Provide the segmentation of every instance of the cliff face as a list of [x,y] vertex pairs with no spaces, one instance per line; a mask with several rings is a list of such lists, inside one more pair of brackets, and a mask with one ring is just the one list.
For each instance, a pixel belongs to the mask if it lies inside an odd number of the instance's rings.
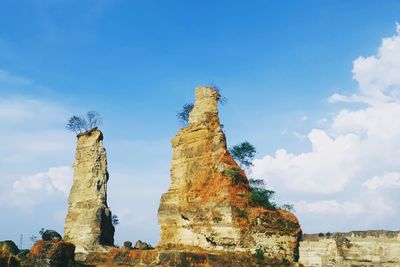
[[[296,217],[289,212],[281,210],[267,210],[254,204],[249,197],[250,188],[244,173],[230,155],[226,146],[226,140],[219,121],[218,112],[218,105],[219,93],[210,87],[196,87],[195,105],[189,117],[189,126],[181,130],[172,140],[173,153],[171,168],[171,184],[169,189],[161,198],[158,216],[161,232],[161,240],[159,244],[160,248],[185,247],[197,247],[209,250],[243,251],[253,251],[258,248],[264,252],[267,257],[276,258],[294,261],[298,258],[298,240],[301,230]],[[227,175],[236,169],[240,179],[236,179],[231,175]]]
[[96,249],[101,245],[113,245],[114,228],[111,219],[111,213],[107,205],[107,184],[108,178],[106,154],[103,144],[103,135],[101,131],[96,128],[88,132],[78,135],[76,154],[74,165],[74,172],[73,183],[68,200],[68,213],[65,220],[64,231],[64,239],[73,243],[76,247],[76,252],[85,252]]
[[344,267],[357,266],[400,266],[400,232],[380,231],[356,231],[347,233],[334,233],[329,236],[305,235],[300,244],[300,263],[307,267],[332,266],[340,266]]

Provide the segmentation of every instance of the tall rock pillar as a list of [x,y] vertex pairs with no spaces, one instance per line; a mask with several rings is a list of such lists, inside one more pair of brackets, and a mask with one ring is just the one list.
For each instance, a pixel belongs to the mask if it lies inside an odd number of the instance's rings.
[[297,219],[292,213],[284,210],[266,209],[256,204],[251,198],[251,189],[245,174],[231,156],[227,148],[226,139],[219,121],[218,112],[218,102],[220,95],[215,89],[208,87],[197,87],[195,95],[195,105],[189,116],[189,124],[187,128],[183,128],[172,140],[172,147],[171,182],[169,190],[162,195],[158,213],[161,235],[159,247],[164,249],[172,248],[195,247],[208,250],[219,250],[245,252],[259,250],[263,251],[265,256],[295,262],[298,258],[298,243],[301,232]]
[[109,176],[107,169],[106,151],[103,147],[103,135],[101,131],[95,128],[90,131],[78,135],[74,168],[73,185],[70,192],[68,200],[68,213],[65,220],[64,231],[64,239],[75,244],[77,253],[81,252],[85,253],[99,248],[100,246],[113,245],[114,239],[114,227],[112,224],[111,212],[107,205],[107,183]]

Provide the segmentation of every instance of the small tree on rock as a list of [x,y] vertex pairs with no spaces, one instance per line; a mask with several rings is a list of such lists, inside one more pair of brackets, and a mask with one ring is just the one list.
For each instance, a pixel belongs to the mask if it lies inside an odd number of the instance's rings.
[[234,159],[238,161],[241,167],[245,167],[248,168],[252,166],[253,165],[253,161],[256,153],[256,149],[255,148],[252,144],[247,141],[241,143],[230,148],[229,151]]
[[89,131],[101,125],[102,123],[102,118],[100,114],[96,111],[90,111],[86,113],[86,116],[77,116],[75,115],[70,118],[66,126],[67,129],[76,133],[77,134],[79,134],[86,131]]
[[189,122],[189,115],[192,110],[193,110],[194,106],[194,104],[192,103],[187,103],[183,105],[181,110],[177,113],[177,117],[178,119],[184,127],[188,127],[187,126]]
[[81,133],[83,131],[87,129],[86,123],[84,119],[78,116],[73,115],[70,119],[69,119],[67,124],[66,127],[68,130],[73,131],[77,134]]
[[95,111],[89,111],[88,113],[87,111],[86,117],[88,129],[92,129],[101,125],[102,123],[102,118],[99,112]]

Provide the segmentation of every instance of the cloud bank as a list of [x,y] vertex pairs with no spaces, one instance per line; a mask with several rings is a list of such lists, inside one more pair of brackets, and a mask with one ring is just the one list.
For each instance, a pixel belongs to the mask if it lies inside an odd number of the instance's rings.
[[[398,210],[400,199],[399,191],[400,183],[400,45],[400,34],[398,28],[396,34],[388,38],[384,38],[376,54],[366,57],[361,56],[353,61],[353,77],[359,86],[352,96],[335,93],[327,99],[331,103],[342,103],[345,107],[338,111],[328,122],[324,129],[314,128],[307,134],[307,139],[311,145],[310,151],[298,154],[293,154],[284,149],[278,149],[274,155],[267,155],[255,161],[253,172],[255,176],[263,177],[272,188],[289,192],[296,197],[295,208],[300,218],[311,215],[326,216],[334,221],[339,214],[354,224],[349,227],[357,227],[357,221],[360,227],[376,228],[385,227],[383,222],[393,218],[400,219]],[[368,218],[361,223],[360,216]],[[301,199],[314,199],[311,201],[305,201]],[[312,227],[311,230],[315,230],[319,227]]]

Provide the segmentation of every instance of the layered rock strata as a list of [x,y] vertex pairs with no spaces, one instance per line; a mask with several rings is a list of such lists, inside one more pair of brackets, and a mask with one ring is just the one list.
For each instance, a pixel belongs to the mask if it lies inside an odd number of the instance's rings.
[[301,234],[301,230],[296,217],[290,212],[282,210],[269,210],[254,204],[250,196],[251,192],[248,181],[244,173],[230,155],[226,145],[226,140],[218,116],[218,102],[220,95],[215,89],[208,87],[197,87],[196,91],[194,108],[190,113],[188,127],[181,130],[172,140],[173,151],[171,169],[171,183],[168,192],[162,195],[158,213],[158,218],[161,230],[161,239],[158,246],[163,249],[196,247],[208,250],[216,250],[254,252],[257,248],[267,257],[292,261],[296,261],[298,257],[298,241]]
[[320,234],[310,235],[304,235],[300,244],[300,263],[307,267],[338,266],[344,267],[357,266],[400,266],[400,232],[388,231],[354,231],[347,233],[335,233],[327,235]]
[[106,151],[103,147],[103,135],[101,131],[96,128],[90,131],[78,135],[76,153],[74,165],[73,185],[70,192],[68,200],[68,213],[65,220],[64,231],[64,239],[75,244],[77,253],[85,253],[92,250],[97,250],[106,245],[113,245],[114,239],[114,229],[112,222],[111,213],[107,205],[107,183],[109,176],[107,169]]

